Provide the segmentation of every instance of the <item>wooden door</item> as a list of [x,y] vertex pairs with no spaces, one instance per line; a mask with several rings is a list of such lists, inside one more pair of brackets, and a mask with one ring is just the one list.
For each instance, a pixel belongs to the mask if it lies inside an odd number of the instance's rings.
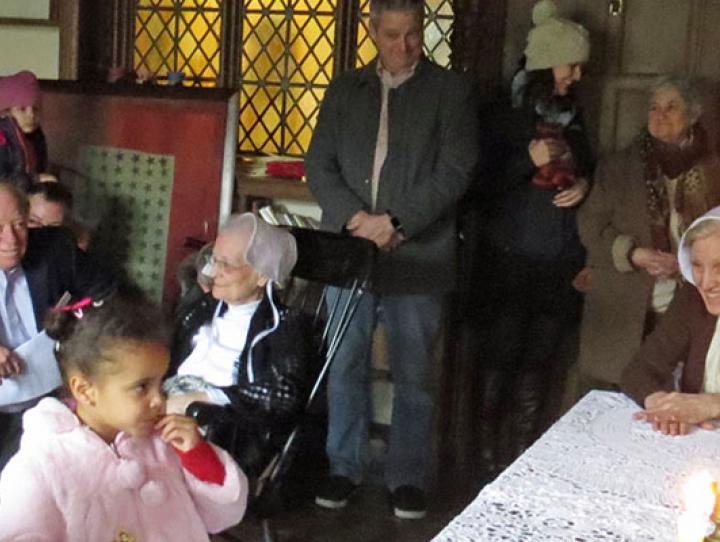
[[[601,83],[602,97],[599,124],[599,146],[601,151],[618,150],[628,145],[646,123],[648,88],[659,75],[668,74],[688,75],[704,81],[703,88],[706,95],[704,124],[717,144],[718,114],[716,84],[720,76],[720,55],[716,46],[720,41],[720,3],[716,0],[604,0],[608,9],[606,31],[607,50],[604,76]],[[584,0],[593,3],[598,0]]]

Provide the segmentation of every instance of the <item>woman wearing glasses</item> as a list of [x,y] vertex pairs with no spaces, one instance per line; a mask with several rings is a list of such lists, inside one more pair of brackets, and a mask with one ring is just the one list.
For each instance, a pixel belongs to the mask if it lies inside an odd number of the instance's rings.
[[311,335],[303,316],[280,305],[275,289],[288,279],[297,258],[295,240],[290,233],[269,225],[250,213],[231,216],[221,229],[203,273],[212,280],[210,291],[181,315],[176,326],[171,365],[177,373],[166,382],[168,412],[184,413],[189,404],[198,401],[232,406],[239,415],[255,420],[266,420],[270,423],[287,421],[302,408],[308,383],[307,362],[312,351],[308,339]]

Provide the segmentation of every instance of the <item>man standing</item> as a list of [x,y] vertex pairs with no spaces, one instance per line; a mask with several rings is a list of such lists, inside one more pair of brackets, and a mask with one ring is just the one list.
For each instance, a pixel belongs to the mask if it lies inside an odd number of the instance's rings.
[[[16,186],[6,181],[0,181],[0,385],[7,379],[16,378],[27,370],[26,362],[15,350],[35,337],[43,330],[43,320],[47,310],[55,304],[66,291],[75,297],[106,293],[114,287],[114,282],[109,275],[91,263],[85,254],[77,249],[71,236],[63,228],[39,228],[28,231],[28,218],[29,206],[27,198]],[[31,397],[18,403],[0,404],[0,471],[16,450],[21,432],[21,413],[36,403],[39,397]],[[55,363],[54,357],[47,363]],[[23,384],[18,383],[21,392]]]
[[308,182],[323,211],[323,227],[371,240],[381,249],[373,279],[372,291],[363,298],[329,373],[329,428],[327,446],[331,475],[316,496],[316,504],[329,508],[341,508],[362,479],[366,465],[370,404],[369,371],[372,334],[378,321],[383,321],[388,333],[389,354],[394,386],[393,412],[385,479],[391,492],[395,516],[408,519],[423,518],[426,511],[424,491],[432,457],[432,433],[434,378],[432,363],[434,345],[441,323],[443,294],[453,288],[456,263],[455,205],[468,187],[477,156],[475,111],[471,106],[469,91],[458,76],[437,66],[422,56],[424,2],[420,0],[371,0],[370,34],[378,49],[378,57],[367,67],[340,74],[328,88],[306,160]]

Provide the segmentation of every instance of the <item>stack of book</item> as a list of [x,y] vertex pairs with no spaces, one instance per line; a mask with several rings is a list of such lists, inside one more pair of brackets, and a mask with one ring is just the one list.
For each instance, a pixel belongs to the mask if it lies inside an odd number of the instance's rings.
[[272,206],[268,205],[259,209],[259,214],[269,224],[277,226],[287,226],[314,229],[319,229],[320,223],[313,218],[289,212],[280,206]]
[[241,167],[244,174],[249,177],[257,177],[274,176],[298,179],[304,178],[304,164],[303,160],[293,157],[274,155],[263,155],[265,156],[242,157]]

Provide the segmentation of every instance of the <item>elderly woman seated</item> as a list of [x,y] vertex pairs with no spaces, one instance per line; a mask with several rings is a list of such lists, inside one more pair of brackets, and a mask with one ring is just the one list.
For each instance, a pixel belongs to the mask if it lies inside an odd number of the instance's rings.
[[651,423],[656,430],[673,435],[686,434],[693,425],[712,429],[712,421],[720,418],[720,317],[720,207],[716,207],[695,221],[681,239],[678,255],[679,266],[684,278],[694,286],[683,285],[657,329],[649,336],[622,375],[621,386],[622,390],[645,408],[635,416]]
[[274,422],[289,421],[303,406],[309,379],[310,332],[302,315],[282,306],[274,288],[288,279],[297,257],[294,237],[286,231],[269,225],[250,213],[231,216],[220,230],[205,272],[213,280],[210,292],[194,303],[181,314],[176,328],[171,365],[177,368],[177,374],[165,383],[168,396],[167,412],[184,413],[190,403],[199,401],[232,406],[234,410],[250,419]]

